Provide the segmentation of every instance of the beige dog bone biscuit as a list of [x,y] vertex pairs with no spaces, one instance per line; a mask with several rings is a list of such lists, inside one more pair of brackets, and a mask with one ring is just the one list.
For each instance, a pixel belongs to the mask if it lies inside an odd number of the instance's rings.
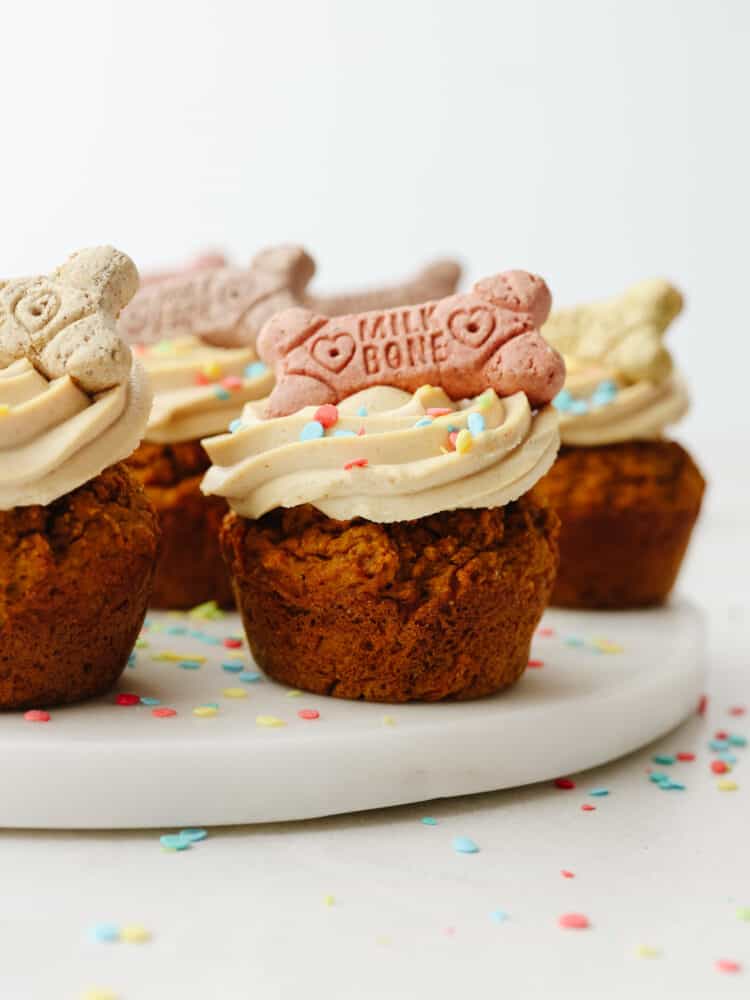
[[649,279],[637,283],[618,296],[599,302],[557,310],[551,314],[542,331],[545,338],[573,364],[601,366],[633,383],[644,379],[659,383],[672,371],[672,360],[662,341],[669,325],[682,309],[683,301],[680,291],[663,279]]
[[137,291],[138,271],[128,256],[108,246],[82,250],[71,255],[67,261],[49,275],[11,280],[0,284],[0,369],[25,356],[48,380],[68,375],[87,393],[97,393],[122,383],[127,379],[132,361],[129,348],[119,336],[117,326],[119,313]]

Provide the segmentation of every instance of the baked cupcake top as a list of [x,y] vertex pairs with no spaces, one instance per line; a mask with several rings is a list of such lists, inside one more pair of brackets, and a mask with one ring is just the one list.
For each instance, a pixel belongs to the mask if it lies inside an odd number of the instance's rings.
[[660,437],[667,426],[679,420],[688,409],[689,401],[685,385],[674,369],[672,359],[663,341],[667,328],[682,309],[682,298],[678,290],[662,279],[650,279],[632,286],[621,295],[600,302],[555,311],[543,326],[543,334],[565,357],[567,372],[565,387],[554,400],[560,419],[560,432],[563,443],[578,446],[592,446]]
[[269,367],[258,359],[253,347],[230,349],[212,347],[196,337],[186,336],[149,345],[136,345],[133,349],[149,375],[154,395],[154,401],[144,438],[155,443],[172,444],[223,432],[239,417],[245,403],[267,397],[273,388],[273,375]]
[[0,282],[0,510],[51,502],[98,475],[103,469],[127,457],[138,446],[152,402],[147,377],[117,333],[118,314],[137,289],[138,273],[130,258],[109,246],[80,250],[49,275]]
[[261,356],[274,365],[277,384],[268,402],[247,405],[233,433],[202,442],[213,463],[202,484],[205,493],[224,496],[239,515],[255,518],[276,507],[311,503],[327,515],[344,521],[358,516],[379,522],[411,520],[442,511],[503,506],[522,495],[550,468],[559,446],[557,416],[549,404],[565,380],[562,358],[543,341],[537,329],[549,313],[550,295],[544,281],[525,272],[510,272],[479,282],[472,292],[419,306],[326,319],[307,310],[293,309],[274,317],[262,330],[258,345]]

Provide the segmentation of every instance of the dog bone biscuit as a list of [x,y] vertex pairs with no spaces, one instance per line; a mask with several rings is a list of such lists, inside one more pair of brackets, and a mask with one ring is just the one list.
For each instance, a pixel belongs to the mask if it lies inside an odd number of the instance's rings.
[[680,292],[664,279],[649,279],[637,283],[618,296],[595,303],[557,310],[549,317],[542,330],[544,337],[573,364],[601,366],[630,382],[648,380],[661,383],[672,371],[672,359],[662,341],[668,326],[681,311],[683,302]]
[[82,250],[71,255],[63,265],[48,275],[0,282],[0,369],[24,357],[49,380],[68,375],[87,393],[96,393],[120,384],[129,376],[132,360],[130,350],[119,336],[117,324],[120,311],[133,298],[138,286],[138,271],[130,258],[108,245]]
[[542,279],[522,271],[511,271],[478,281],[471,292],[415,306],[346,315],[330,319],[305,308],[290,309],[271,318],[261,331],[257,344],[260,357],[275,368],[277,382],[266,407],[267,417],[287,415],[305,406],[337,402],[372,385],[390,385],[413,393],[424,384],[440,385],[453,400],[476,395],[490,387],[504,397],[523,390],[534,407],[548,404],[564,382],[564,364],[559,354],[546,343],[538,330],[550,312],[550,292]]

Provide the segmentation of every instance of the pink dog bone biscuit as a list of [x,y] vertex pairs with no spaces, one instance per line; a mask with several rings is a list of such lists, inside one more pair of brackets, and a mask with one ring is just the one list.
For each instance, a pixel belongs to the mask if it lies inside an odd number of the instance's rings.
[[453,399],[476,395],[490,387],[503,397],[523,390],[534,407],[548,404],[563,386],[565,372],[563,358],[544,341],[538,329],[550,313],[551,296],[543,279],[523,271],[511,271],[478,281],[471,292],[417,306],[347,315],[329,319],[306,309],[290,309],[271,318],[261,331],[257,347],[262,359],[275,367],[277,381],[266,408],[268,417],[287,415],[309,405],[338,402],[356,392],[374,385],[390,385],[413,393],[424,384],[440,385]]

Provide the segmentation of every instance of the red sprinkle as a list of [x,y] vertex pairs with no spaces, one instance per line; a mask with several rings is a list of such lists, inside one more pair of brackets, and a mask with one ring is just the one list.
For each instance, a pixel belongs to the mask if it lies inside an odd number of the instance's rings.
[[243,387],[243,382],[241,378],[235,375],[229,375],[221,380],[221,385],[228,390],[237,390]]
[[303,709],[298,711],[298,717],[305,720],[314,720],[319,718],[319,712],[314,709]]
[[538,629],[538,636],[547,638],[555,635],[555,630],[550,627],[542,627]]
[[566,913],[559,917],[558,923],[561,928],[568,929],[585,929],[589,928],[590,924],[588,919],[585,915],[577,913]]
[[710,766],[713,773],[720,774],[727,773],[730,769],[728,764],[721,760],[713,760]]
[[704,694],[700,697],[697,709],[697,714],[701,715],[701,716],[705,715],[708,704],[708,696]]
[[204,386],[210,384],[210,380],[203,372],[197,372],[194,380],[196,385]]
[[365,436],[366,432],[365,427],[361,426],[357,432],[357,436]]
[[530,659],[527,664],[529,668],[540,668],[544,666],[544,661],[540,659]]
[[365,468],[368,464],[368,459],[364,458],[357,458],[345,463],[343,467],[345,471],[348,471],[355,468]]
[[583,811],[595,811],[597,807],[593,805],[588,803],[584,803],[581,807],[582,812]]
[[567,870],[561,870],[561,874],[564,878],[569,879],[571,879],[575,877],[575,873],[571,871]]
[[695,760],[695,754],[690,752],[680,752],[676,754],[676,758],[680,761],[685,762],[690,762]]
[[166,707],[157,707],[152,709],[152,715],[158,718],[165,718],[170,717],[178,715],[177,714],[176,710]]
[[130,693],[121,693],[116,696],[116,704],[123,706],[133,706],[140,703],[140,698],[138,695]]
[[554,780],[554,784],[557,788],[565,790],[570,790],[576,788],[575,782],[569,778],[562,777]]
[[336,406],[332,404],[322,404],[315,412],[313,419],[321,424],[326,430],[332,427],[339,421],[339,414]]
[[743,706],[732,706],[729,710],[729,714],[736,717],[744,715],[746,712],[746,708]]
[[458,438],[458,431],[451,431],[448,436],[448,446],[450,451],[455,451],[457,436]]
[[33,722],[48,722],[51,718],[50,713],[44,710],[29,710],[24,713],[24,721]]
[[742,968],[741,964],[735,961],[727,959],[720,959],[715,962],[715,967],[719,972],[726,973],[736,973],[740,972]]
[[242,647],[242,640],[235,638],[227,638],[223,640],[223,645],[227,648],[231,648],[233,649]]
[[444,416],[456,412],[451,408],[434,407],[426,409],[426,414],[431,417],[435,418]]
[[715,739],[720,740],[729,740],[729,733],[724,730],[719,730],[715,732]]

